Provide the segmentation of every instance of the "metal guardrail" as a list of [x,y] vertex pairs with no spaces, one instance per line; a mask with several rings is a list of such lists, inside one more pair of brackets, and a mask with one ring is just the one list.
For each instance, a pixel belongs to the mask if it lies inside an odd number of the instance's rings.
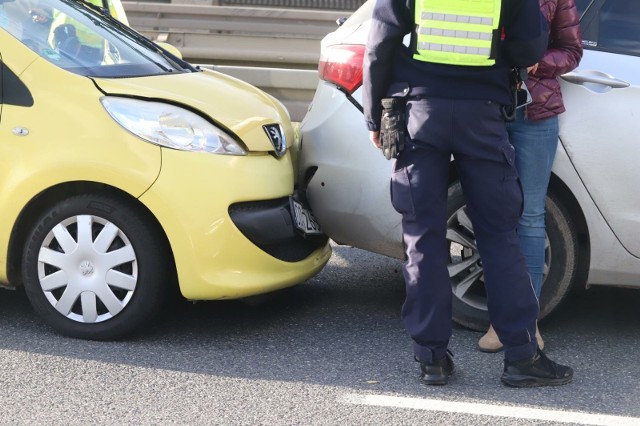
[[348,10],[352,11],[364,4],[365,0],[218,0],[221,5],[261,6],[272,7],[291,7],[317,9]]
[[130,24],[133,28],[154,39],[168,42],[179,49],[189,62],[231,65],[275,66],[302,69],[315,69],[319,58],[320,48],[320,40],[327,34],[337,28],[336,20],[345,16],[345,12],[309,10],[216,6],[131,2],[123,2]]
[[354,11],[366,2],[366,0],[137,0],[142,2],[161,3],[198,4],[204,4],[218,6],[247,6],[258,7],[281,8],[304,8],[311,9],[334,10]]
[[317,67],[320,54],[320,40],[327,34],[337,28],[336,20],[350,13],[333,11],[174,4],[139,2],[122,2],[131,26],[151,39],[168,43],[179,49],[186,61],[223,72],[248,82],[275,96],[287,107],[294,121],[300,121],[306,112],[318,82]]

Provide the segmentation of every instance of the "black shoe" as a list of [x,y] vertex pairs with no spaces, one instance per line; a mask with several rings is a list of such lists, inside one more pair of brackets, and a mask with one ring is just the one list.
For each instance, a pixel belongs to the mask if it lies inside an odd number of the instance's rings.
[[421,380],[424,384],[431,385],[446,385],[448,380],[454,369],[453,354],[448,350],[444,357],[433,361],[430,363],[421,361],[416,358],[416,361],[420,361],[421,371]]
[[563,385],[569,383],[573,377],[573,369],[550,360],[539,348],[537,353],[531,358],[514,362],[504,361],[504,372],[501,377],[501,381],[508,386],[517,387],[528,387],[551,386]]

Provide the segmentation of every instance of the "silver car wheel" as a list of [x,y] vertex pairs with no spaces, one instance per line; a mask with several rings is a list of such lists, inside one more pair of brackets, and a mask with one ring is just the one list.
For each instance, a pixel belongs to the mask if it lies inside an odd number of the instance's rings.
[[[466,210],[464,197],[460,183],[456,182],[450,186],[448,194],[448,210],[447,233],[450,260],[448,267],[453,295],[453,321],[468,328],[485,332],[489,324],[489,320],[482,262],[478,253],[472,225]],[[542,289],[539,301],[540,309],[538,320],[542,320],[559,306],[587,270],[583,269],[588,265],[580,253],[577,232],[567,208],[562,203],[562,197],[550,189],[547,195],[546,208],[545,264]]]
[[449,244],[450,261],[448,269],[454,296],[466,304],[478,309],[487,310],[486,298],[482,297],[484,286],[483,270],[475,239],[471,222],[466,212],[466,207],[461,207],[447,221],[447,240]]
[[[468,306],[487,312],[487,303],[482,264],[475,239],[472,224],[464,205],[454,212],[449,218],[447,224],[447,238],[449,245],[450,261],[448,269],[454,296]],[[544,277],[546,277],[550,269],[551,249],[548,237],[545,237],[545,254]]]
[[128,238],[119,228],[109,221],[93,215],[78,215],[66,219],[54,226],[44,239],[39,251],[37,269],[41,288],[50,304],[62,315],[74,321],[84,323],[98,323],[112,318],[120,313],[130,301],[135,291],[138,280],[138,266],[136,254]]

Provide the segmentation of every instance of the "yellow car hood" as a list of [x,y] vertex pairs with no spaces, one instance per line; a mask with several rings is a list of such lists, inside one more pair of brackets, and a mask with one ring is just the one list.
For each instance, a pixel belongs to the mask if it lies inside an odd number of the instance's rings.
[[281,123],[288,137],[291,129],[287,112],[281,104],[263,91],[238,79],[210,70],[204,70],[200,72],[158,75],[143,77],[112,79],[95,78],[96,85],[108,95],[133,96],[150,100],[184,105],[189,109],[195,109],[233,132],[246,144],[250,151],[269,151],[274,149],[262,127],[264,124]]

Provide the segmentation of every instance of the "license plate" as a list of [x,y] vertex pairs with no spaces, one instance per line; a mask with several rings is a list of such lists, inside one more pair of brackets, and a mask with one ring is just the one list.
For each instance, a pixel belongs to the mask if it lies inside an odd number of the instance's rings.
[[315,235],[322,234],[322,231],[318,223],[310,210],[297,200],[292,197],[290,198],[291,204],[291,208],[294,225],[295,227],[306,235]]

